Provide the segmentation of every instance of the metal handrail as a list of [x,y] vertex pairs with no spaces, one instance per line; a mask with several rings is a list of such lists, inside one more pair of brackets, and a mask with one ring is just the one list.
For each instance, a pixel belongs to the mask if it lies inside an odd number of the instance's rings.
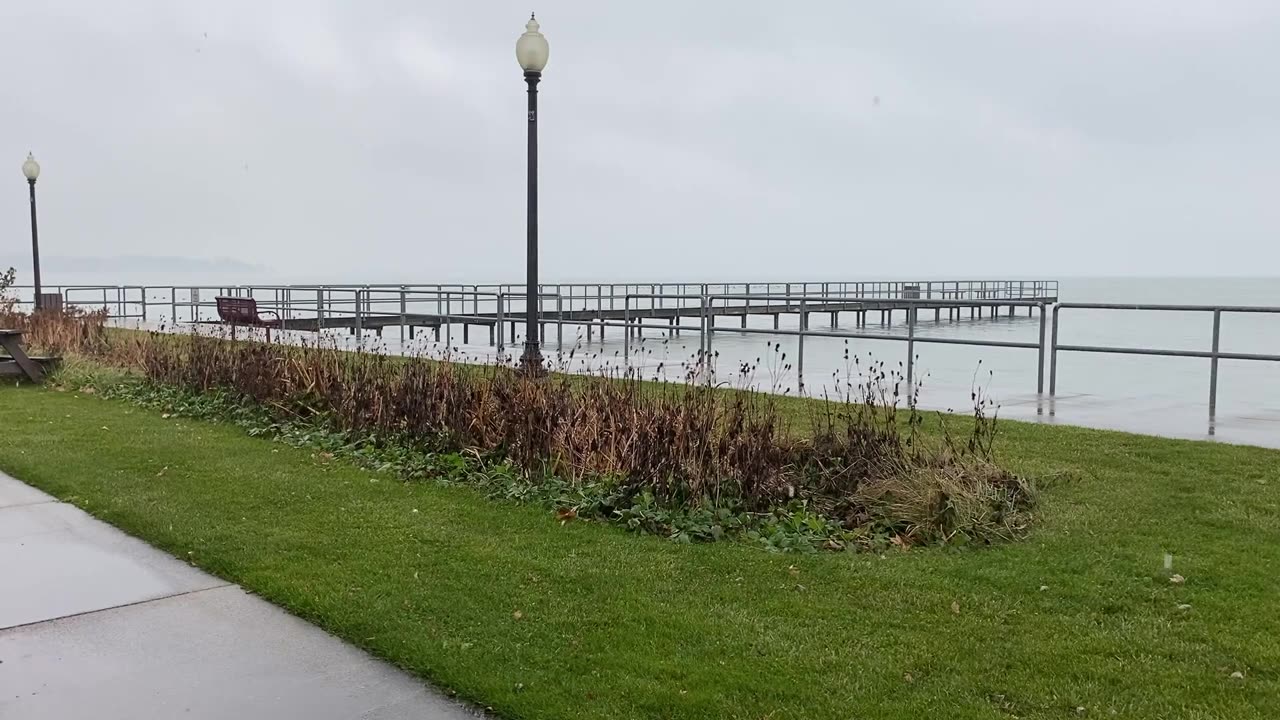
[[[796,359],[797,384],[799,393],[804,392],[804,337],[813,337],[898,341],[907,343],[906,378],[908,387],[914,388],[915,343],[1012,348],[1038,350],[1037,393],[1043,395],[1045,378],[1046,333],[1048,304],[1043,302],[1002,300],[1000,306],[1039,307],[1039,331],[1038,342],[999,341],[967,338],[946,338],[918,337],[915,332],[917,311],[913,308],[907,312],[907,335],[902,335],[810,330],[808,326],[808,313],[822,310],[810,311],[807,306],[813,301],[830,304],[830,298],[821,296],[776,296],[799,304],[797,308],[800,320],[798,329],[768,328],[736,328],[726,331],[733,333],[796,337],[798,348]],[[702,343],[699,350],[709,356],[712,354],[712,339],[716,330],[711,303],[716,299],[740,299],[744,297],[763,299],[761,295],[708,295],[693,296],[700,300],[699,327]],[[623,325],[634,327],[647,327],[642,324],[631,324],[630,300],[655,297],[650,294],[627,294]],[[877,300],[925,306],[938,302],[925,299],[880,298],[868,300],[872,302]],[[624,357],[630,363],[630,332],[625,332]],[[663,330],[669,326],[648,326]]]
[[[1134,304],[1102,303],[1058,303],[1052,312],[1054,317],[1050,357],[1050,397],[1056,396],[1057,373],[1057,358],[1059,351],[1111,354],[1119,354],[1210,359],[1209,414],[1212,420],[1216,415],[1219,361],[1223,359],[1280,362],[1280,355],[1269,354],[1224,352],[1220,350],[1221,330],[1221,318],[1224,313],[1243,313],[1280,314],[1280,307],[1220,305]],[[1061,309],[1117,310],[1171,312],[1207,312],[1213,315],[1211,349],[1207,351],[1082,345],[1063,345],[1058,342]]]

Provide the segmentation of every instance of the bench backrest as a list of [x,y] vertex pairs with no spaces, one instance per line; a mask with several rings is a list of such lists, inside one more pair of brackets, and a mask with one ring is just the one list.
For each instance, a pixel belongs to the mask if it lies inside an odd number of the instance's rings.
[[215,298],[218,315],[224,322],[246,324],[258,324],[262,322],[259,317],[256,300],[252,298],[238,297],[225,297],[221,296]]

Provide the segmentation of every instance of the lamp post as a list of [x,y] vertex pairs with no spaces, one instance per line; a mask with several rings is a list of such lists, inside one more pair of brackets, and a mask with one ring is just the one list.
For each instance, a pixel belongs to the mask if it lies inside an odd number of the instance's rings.
[[42,291],[40,271],[35,187],[40,171],[40,167],[30,152],[21,167],[29,185],[31,227],[33,262],[34,294],[34,309],[39,312],[42,304],[41,295]]
[[537,85],[549,57],[549,46],[547,40],[539,31],[539,24],[532,14],[525,31],[518,39],[516,46],[516,55],[528,87],[528,106],[527,227],[526,340],[520,366],[531,375],[541,374],[544,370],[540,347],[538,325],[539,297],[538,270],[537,185]]

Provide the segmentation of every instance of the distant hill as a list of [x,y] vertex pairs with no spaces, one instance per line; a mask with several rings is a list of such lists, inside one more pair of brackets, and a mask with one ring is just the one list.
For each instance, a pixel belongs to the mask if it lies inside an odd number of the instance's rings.
[[[121,255],[96,257],[86,256],[47,256],[41,255],[41,267],[49,271],[74,273],[157,272],[189,273],[198,272],[255,272],[266,269],[260,266],[228,258],[198,258],[174,256],[136,255]],[[29,256],[0,255],[0,266],[26,269],[31,261]]]

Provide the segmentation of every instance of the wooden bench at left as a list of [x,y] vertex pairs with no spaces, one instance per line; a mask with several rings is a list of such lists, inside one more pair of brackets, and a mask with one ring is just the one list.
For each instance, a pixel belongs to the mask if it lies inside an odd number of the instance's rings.
[[7,353],[7,357],[0,355],[0,377],[25,377],[33,382],[42,382],[47,371],[55,367],[62,359],[53,357],[30,357],[22,347],[22,331],[4,329],[0,329],[0,347]]

